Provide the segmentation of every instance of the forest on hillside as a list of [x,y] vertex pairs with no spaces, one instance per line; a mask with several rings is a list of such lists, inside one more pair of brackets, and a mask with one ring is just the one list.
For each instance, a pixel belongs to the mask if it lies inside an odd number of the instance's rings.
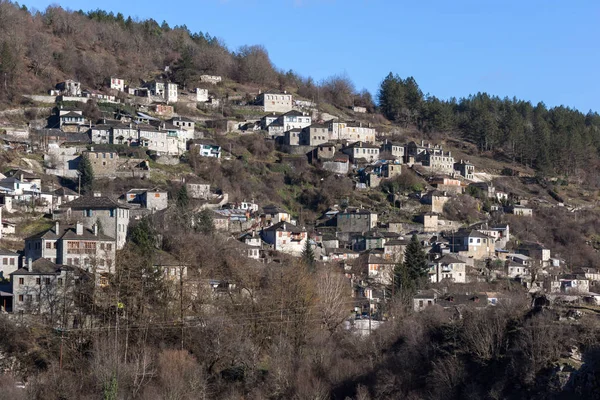
[[402,78],[391,73],[383,79],[375,100],[367,90],[358,91],[349,76],[333,76],[320,82],[292,71],[280,71],[270,60],[267,49],[259,45],[248,45],[232,51],[220,39],[207,33],[192,32],[185,26],[172,27],[165,21],[159,23],[153,19],[139,20],[99,10],[89,12],[65,10],[58,6],[51,6],[43,11],[32,12],[7,0],[0,0],[0,75],[3,89],[0,93],[0,105],[20,103],[22,94],[44,92],[58,82],[68,78],[78,79],[87,87],[100,89],[108,76],[119,76],[134,85],[153,78],[169,66],[169,77],[183,88],[194,88],[201,74],[220,75],[237,83],[251,85],[257,89],[273,89],[288,90],[298,96],[344,109],[353,105],[362,105],[372,112],[378,111],[391,122],[405,127],[412,126],[430,135],[443,134],[458,136],[475,144],[481,152],[487,152],[508,162],[518,162],[535,168],[543,175],[559,175],[600,187],[600,182],[595,174],[600,146],[600,115],[591,111],[586,114],[563,106],[548,108],[542,103],[534,105],[524,100],[494,97],[483,92],[466,98],[443,100],[422,92],[414,78]]

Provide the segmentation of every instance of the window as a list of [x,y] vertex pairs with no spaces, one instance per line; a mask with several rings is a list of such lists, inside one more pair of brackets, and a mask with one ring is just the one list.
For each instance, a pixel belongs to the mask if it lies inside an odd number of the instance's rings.
[[58,278],[57,280],[57,284],[60,286],[62,286],[63,282],[63,278]]
[[11,266],[14,266],[15,264],[15,258],[10,258],[10,262],[9,262]]
[[41,283],[41,278],[36,278],[36,285],[40,285]]
[[481,239],[477,239],[477,240],[478,245],[481,241]]
[[423,307],[424,303],[423,300],[419,300],[419,307]]
[[19,278],[18,283],[19,281],[19,285],[23,285],[24,283],[24,278]]
[[93,210],[89,209],[87,209],[85,215],[86,213],[86,217],[92,217],[93,215]]
[[46,285],[50,285],[51,281],[51,279],[49,278],[45,278],[45,283]]
[[111,251],[112,249],[112,244],[108,243],[110,244],[106,244],[106,249],[107,251]]
[[23,295],[19,295],[18,297],[18,301],[21,302],[25,301],[24,300],[24,296]]
[[109,212],[110,217],[114,217],[115,215],[115,210],[113,209],[112,208]]
[[100,249],[103,250],[105,249],[105,244],[103,243],[100,244]]
[[50,249],[52,248],[52,244],[50,242],[46,242],[46,249]]

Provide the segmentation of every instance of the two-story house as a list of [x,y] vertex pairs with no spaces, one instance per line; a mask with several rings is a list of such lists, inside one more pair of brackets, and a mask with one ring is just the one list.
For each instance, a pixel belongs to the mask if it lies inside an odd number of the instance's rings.
[[8,279],[10,274],[17,270],[19,267],[19,254],[9,251],[0,248],[0,280],[4,279]]
[[282,221],[262,230],[262,239],[267,243],[273,246],[274,250],[297,256],[301,255],[307,239],[307,233],[306,231],[287,222]]
[[68,225],[55,220],[55,226],[25,239],[25,262],[34,261],[43,258],[54,263],[76,266],[90,272],[107,273],[114,272],[115,262],[115,253],[117,246],[115,239],[98,232],[98,226],[94,225],[92,229],[85,228],[81,221],[73,225]]
[[263,93],[259,93],[256,99],[256,104],[262,106],[265,112],[287,112],[292,110],[293,100],[292,98],[293,96],[285,91],[284,92],[274,91],[267,91]]
[[494,239],[476,230],[460,230],[453,233],[447,237],[451,251],[465,257],[477,259],[483,259],[491,257],[495,252],[495,243]]
[[466,274],[466,263],[459,259],[449,255],[445,255],[440,258],[430,263],[429,278],[432,283],[438,283],[445,279],[457,283],[467,283]]
[[23,267],[10,274],[13,297],[12,308],[12,313],[41,314],[48,314],[58,321],[66,310],[70,311],[75,300],[73,295],[80,284],[85,282],[89,279],[89,275],[79,268],[65,265],[58,265],[46,259],[42,258],[28,263]]
[[83,196],[75,200],[64,204],[57,209],[54,213],[54,217],[72,223],[80,220],[86,228],[92,229],[94,225],[99,225],[102,233],[116,240],[117,245],[117,249],[122,249],[125,245],[129,222],[129,208],[127,205],[118,203],[107,197]]
[[362,159],[368,162],[373,162],[379,159],[380,149],[378,146],[369,144],[361,141],[357,141],[346,147],[341,150],[342,153],[346,154],[350,157],[350,161],[354,163]]
[[368,232],[377,226],[377,220],[378,218],[377,213],[364,209],[358,208],[347,208],[346,210],[339,212],[336,216],[337,230],[341,232]]

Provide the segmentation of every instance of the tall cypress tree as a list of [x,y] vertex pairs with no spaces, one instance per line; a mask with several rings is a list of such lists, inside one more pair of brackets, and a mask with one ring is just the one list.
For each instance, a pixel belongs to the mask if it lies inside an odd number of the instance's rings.
[[85,194],[89,193],[93,189],[94,175],[93,169],[88,157],[84,155],[81,158],[80,162],[78,166],[78,170],[80,177],[81,191]]
[[302,260],[305,265],[310,272],[314,272],[316,269],[316,261],[314,251],[310,243],[310,239],[307,237],[304,248],[302,252]]

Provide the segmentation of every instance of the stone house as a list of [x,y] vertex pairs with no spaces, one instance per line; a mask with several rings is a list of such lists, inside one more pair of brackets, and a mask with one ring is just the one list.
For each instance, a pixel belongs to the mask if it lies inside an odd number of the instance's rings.
[[454,170],[458,172],[461,176],[465,178],[465,179],[472,180],[474,179],[474,165],[465,160],[460,159],[460,161],[454,164]]
[[439,213],[437,214],[443,213],[444,206],[450,199],[446,192],[443,192],[438,190],[428,191],[422,198],[421,201],[425,204],[431,205],[431,212],[434,213]]
[[140,204],[142,208],[156,211],[166,209],[168,206],[168,192],[156,189],[132,189],[127,192],[125,196],[128,203]]
[[372,145],[366,143],[361,141],[357,141],[346,147],[342,149],[342,153],[347,154],[350,158],[350,162],[356,163],[359,159],[363,159],[369,162],[373,162],[379,159],[380,148],[378,146]]
[[430,184],[440,191],[445,192],[459,194],[463,192],[462,182],[460,180],[446,176],[436,176],[431,180]]
[[358,267],[361,272],[365,274],[371,282],[381,285],[389,285],[393,283],[393,272],[395,264],[396,263],[391,260],[383,258],[371,253],[364,253],[355,260],[354,265]]
[[349,156],[342,153],[336,152],[331,159],[323,158],[321,159],[322,167],[325,170],[336,173],[341,174],[347,174],[349,170]]
[[65,265],[58,265],[43,258],[27,264],[11,274],[11,287],[13,295],[12,312],[18,314],[24,313],[29,314],[51,314],[55,317],[62,314],[66,308],[70,310],[73,303],[72,293],[79,284],[89,279],[89,275],[79,268]]
[[391,260],[397,263],[404,261],[404,255],[406,247],[410,241],[403,239],[390,239],[385,241],[384,247],[384,258]]
[[118,153],[114,152],[106,151],[94,151],[92,150],[83,152],[82,155],[88,159],[90,163],[94,173],[94,177],[109,177],[114,176],[115,173],[119,164],[119,158]]
[[468,188],[475,188],[481,190],[483,193],[483,195],[489,198],[495,198],[495,194],[496,190],[494,186],[490,183],[486,182],[476,182],[478,183],[473,183],[469,184]]
[[55,218],[59,218],[70,222],[81,221],[86,229],[93,229],[93,226],[99,223],[102,233],[116,240],[118,250],[124,247],[128,230],[129,220],[129,208],[125,205],[116,202],[107,197],[99,197],[83,196],[75,200],[62,205],[54,213]]
[[399,143],[394,143],[386,139],[382,145],[381,148],[381,153],[387,153],[389,154],[395,159],[402,161],[404,157],[404,145],[398,144]]
[[349,143],[358,142],[374,143],[376,139],[376,130],[368,125],[365,125],[361,122],[350,121],[346,122],[340,122],[333,120],[328,122],[330,133],[330,140],[344,140]]
[[433,148],[428,148],[422,161],[422,165],[431,169],[435,171],[446,173],[452,173],[454,170],[454,159],[451,154],[451,152],[445,152],[440,148],[437,147]]
[[483,259],[491,257],[495,252],[495,244],[494,239],[476,230],[460,230],[453,233],[447,237],[451,252],[457,253],[461,256],[476,259]]
[[256,104],[262,106],[265,112],[282,112],[284,113],[292,110],[293,101],[292,94],[288,94],[285,90],[282,94],[282,92],[274,91],[267,91],[263,93],[259,93],[256,99]]
[[377,213],[365,209],[355,208],[349,208],[338,213],[336,217],[337,226],[337,230],[341,232],[368,232],[377,226]]
[[135,146],[139,145],[139,132],[138,128],[131,123],[127,124],[119,123],[111,127],[110,138],[110,144],[125,144],[129,146]]
[[73,225],[68,225],[55,220],[55,226],[25,239],[25,260],[36,260],[43,258],[54,263],[78,266],[90,272],[109,273],[114,272],[116,250],[117,246],[115,239],[98,231],[98,224],[91,229],[85,228],[83,223],[79,222]]
[[60,109],[58,111],[59,127],[62,131],[67,132],[78,132],[82,129],[85,128],[88,122],[83,115],[83,112],[79,110],[66,110]]
[[63,95],[71,97],[80,97],[82,89],[81,88],[81,83],[77,81],[71,80],[67,80],[59,83],[55,86],[62,96]]
[[174,117],[167,121],[171,124],[182,130],[193,133],[195,129],[195,122],[192,120],[188,118],[180,116],[176,117]]
[[419,216],[419,222],[423,222],[423,232],[439,232],[439,218],[438,214],[431,212],[428,213],[425,213]]
[[0,249],[0,279],[8,279],[11,273],[15,272],[19,267],[19,260],[20,254],[16,253],[2,249]]
[[186,189],[190,198],[196,199],[207,200],[210,196],[211,192],[210,191],[211,186],[207,183],[193,182],[185,182]]
[[289,130],[284,133],[283,141],[284,145],[291,146],[299,146],[301,143],[301,134],[302,130],[298,128],[297,129],[293,129]]
[[267,226],[281,222],[291,222],[291,215],[286,211],[280,207],[273,205],[263,206],[263,212],[261,216],[261,221],[263,226]]
[[401,175],[401,166],[400,164],[390,163],[389,162],[384,164],[381,167],[381,177],[389,179]]
[[433,283],[439,283],[446,279],[452,282],[459,283],[467,283],[466,274],[466,263],[459,259],[449,255],[445,255],[440,258],[430,263],[429,280]]
[[434,290],[420,290],[413,298],[413,310],[417,312],[421,311],[429,307],[436,305],[438,296],[437,292]]
[[367,111],[366,107],[358,106],[353,106],[352,109],[355,113],[366,113]]
[[510,206],[508,209],[509,212],[513,214],[518,216],[531,217],[533,216],[533,209],[527,206],[516,204],[517,205]]
[[287,222],[282,221],[262,230],[262,239],[267,243],[273,246],[274,250],[297,256],[301,255],[308,237],[306,231],[295,226]]
[[328,126],[325,124],[320,124],[314,123],[309,126],[304,128],[303,128],[300,134],[300,144],[310,146],[316,146],[324,144],[329,142],[330,135]]

